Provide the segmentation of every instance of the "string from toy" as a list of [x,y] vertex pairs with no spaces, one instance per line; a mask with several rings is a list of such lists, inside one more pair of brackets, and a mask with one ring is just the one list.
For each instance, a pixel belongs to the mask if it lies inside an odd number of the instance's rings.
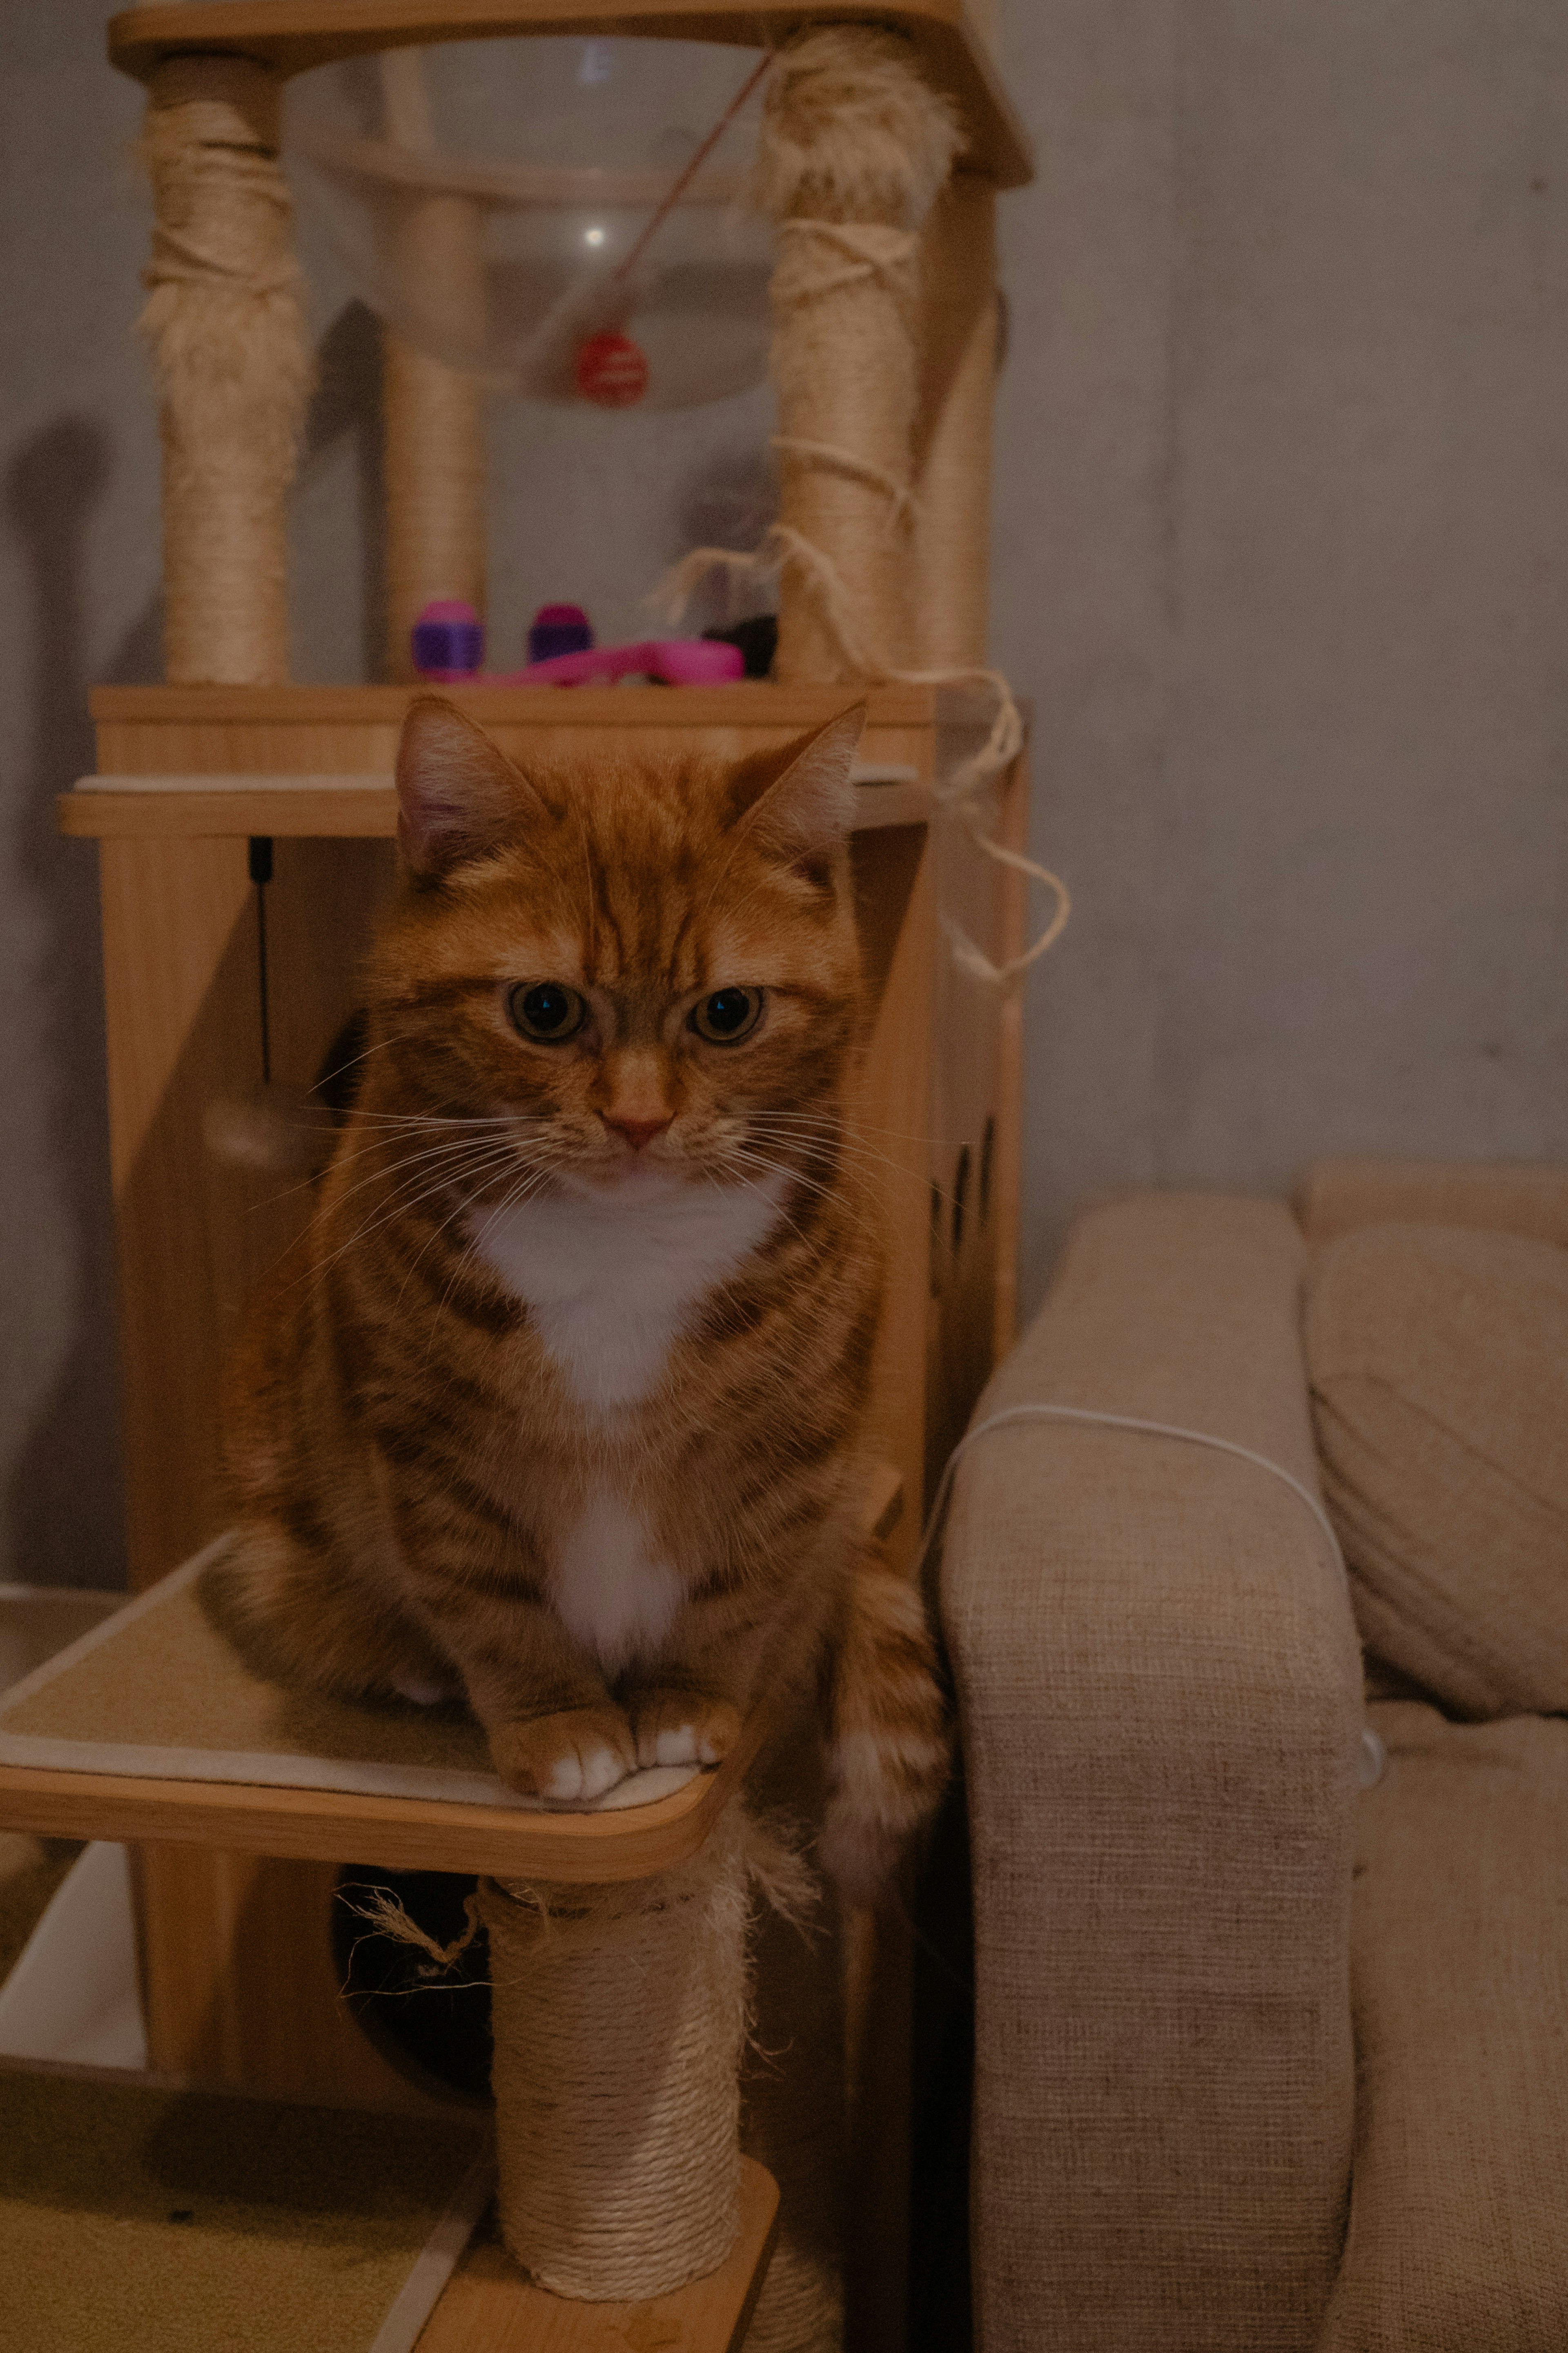
[[652,238],[679,200],[695,175],[768,71],[773,62],[772,49],[765,49],[757,66],[742,85],[722,115],[678,174],[629,252],[613,274],[612,283],[628,278]]
[[[817,606],[824,626],[846,668],[868,682],[987,687],[994,698],[994,713],[984,743],[932,790],[940,806],[961,824],[984,856],[1051,891],[1056,905],[1044,928],[1026,950],[998,966],[950,915],[942,919],[954,961],[970,977],[1005,992],[1016,988],[1028,970],[1055,945],[1071,915],[1070,892],[1060,876],[991,835],[978,795],[1016,759],[1026,743],[1023,721],[1007,679],[1002,671],[980,666],[918,670],[899,668],[880,660],[865,640],[842,576],[827,554],[789,525],[774,522],[754,552],[699,547],[667,572],[647,601],[675,621],[710,573],[721,569],[731,580],[778,577],[793,566],[803,579]],[[826,458],[868,479],[878,472],[851,451],[827,448]],[[901,501],[910,495],[889,476],[882,486]]]

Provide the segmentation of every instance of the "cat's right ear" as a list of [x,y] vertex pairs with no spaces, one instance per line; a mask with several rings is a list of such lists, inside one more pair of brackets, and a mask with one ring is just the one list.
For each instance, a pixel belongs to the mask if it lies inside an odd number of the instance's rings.
[[397,755],[398,846],[405,866],[415,877],[434,881],[459,865],[490,855],[517,828],[520,818],[546,814],[532,786],[479,728],[442,698],[426,695],[412,703],[404,724]]

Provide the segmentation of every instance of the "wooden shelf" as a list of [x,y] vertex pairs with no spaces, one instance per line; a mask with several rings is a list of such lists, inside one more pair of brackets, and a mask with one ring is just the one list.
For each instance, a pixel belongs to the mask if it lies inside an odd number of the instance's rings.
[[[252,775],[229,777],[217,774],[170,778],[88,777],[57,802],[59,831],[70,837],[101,839],[133,837],[392,839],[396,829],[396,799],[390,775],[351,777]],[[923,785],[902,781],[857,787],[856,831],[927,823],[931,811],[931,796]]]
[[[770,1729],[773,1711],[765,1701],[754,1707],[736,1748],[721,1767],[648,1803],[596,1812],[548,1812],[444,1798],[372,1795],[348,1788],[299,1787],[258,1780],[203,1778],[197,1769],[141,1776],[77,1766],[0,1764],[0,1827],[44,1835],[208,1846],[280,1859],[474,1873],[575,1883],[631,1880],[656,1875],[695,1854],[738,1789]],[[130,1638],[132,1626],[162,1623],[148,1612],[186,1606],[175,1598],[193,1572],[186,1570],[158,1588],[167,1600],[143,1600],[62,1657],[59,1673],[68,1674],[79,1655]],[[904,1487],[895,1464],[873,1465],[858,1516],[867,1534],[883,1537],[902,1514]],[[229,1700],[227,1722],[245,1721],[247,1683],[242,1681]],[[211,1746],[197,1725],[187,1729],[198,1757]],[[147,1674],[132,1651],[121,1677]],[[226,1652],[207,1664],[207,1676],[225,1672]],[[98,1702],[94,1727],[115,1711]],[[103,1760],[117,1763],[124,1751],[116,1747]],[[110,1725],[108,1739],[124,1741]]]
[[133,725],[313,727],[340,725],[398,727],[413,701],[430,692],[447,699],[479,725],[561,728],[768,729],[787,732],[819,725],[863,701],[871,730],[958,723],[989,723],[994,706],[984,691],[920,684],[787,686],[755,681],[710,687],[647,685],[564,688],[455,684],[279,685],[100,685],[89,690],[89,712],[99,724]]
[[[427,689],[404,686],[237,688],[232,687],[100,687],[90,698],[98,735],[98,770],[58,803],[60,830],[75,837],[390,839],[396,827],[392,779],[398,733],[410,703]],[[789,689],[758,681],[718,689],[642,687],[570,690],[481,686],[437,689],[518,761],[574,759],[616,747],[657,757],[703,752],[727,760],[789,740],[864,700],[868,709],[860,769],[893,778],[859,786],[858,831],[926,823],[948,730],[979,733],[994,715],[985,691],[919,686]]]
[[723,1767],[646,1806],[597,1814],[542,1813],[494,1806],[216,1781],[184,1780],[0,1766],[0,1827],[47,1836],[203,1845],[283,1859],[372,1864],[389,1870],[434,1870],[577,1883],[632,1880],[652,1876],[690,1857],[700,1849],[739,1784],[764,1732],[761,1721]]
[[967,139],[963,163],[1005,188],[1026,185],[1034,175],[1030,143],[1004,89],[988,49],[959,0],[837,0],[828,13],[818,0],[647,0],[617,9],[599,0],[182,0],[182,5],[142,5],[114,16],[108,29],[110,61],[144,80],[165,56],[192,51],[247,55],[289,75],[346,57],[433,42],[531,36],[661,37],[756,47],[824,21],[892,26],[910,37],[934,86],[954,99]]

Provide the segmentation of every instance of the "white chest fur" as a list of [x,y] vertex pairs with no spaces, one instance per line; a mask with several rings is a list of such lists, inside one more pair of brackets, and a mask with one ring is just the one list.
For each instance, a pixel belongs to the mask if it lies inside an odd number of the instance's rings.
[[614,1676],[634,1658],[657,1655],[681,1599],[681,1582],[672,1569],[647,1557],[644,1527],[618,1499],[603,1492],[595,1496],[562,1542],[556,1564],[555,1601],[561,1619],[576,1641],[597,1657],[607,1674]]
[[492,1219],[480,1208],[469,1215],[477,1249],[530,1309],[542,1342],[579,1402],[600,1409],[635,1403],[651,1389],[690,1310],[756,1247],[777,1219],[786,1178],[775,1175],[744,1187],[639,1179],[600,1194],[528,1201]]

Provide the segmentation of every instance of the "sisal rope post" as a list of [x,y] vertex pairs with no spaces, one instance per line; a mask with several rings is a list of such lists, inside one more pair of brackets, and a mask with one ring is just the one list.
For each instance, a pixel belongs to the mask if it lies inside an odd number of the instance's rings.
[[993,419],[999,310],[996,274],[994,185],[978,174],[956,173],[933,208],[923,243],[921,317],[921,394],[915,444],[915,627],[920,667],[984,668],[988,647]]
[[173,683],[276,684],[288,677],[287,504],[312,368],[292,245],[292,203],[279,160],[279,79],[268,67],[239,58],[192,56],[165,59],[152,76],[142,149],[153,190],[154,225],[141,332],[150,349],[160,395],[166,678]]
[[751,1868],[746,1815],[733,1804],[697,1857],[654,1881],[608,1886],[542,1887],[483,1881],[478,1904],[489,1936],[500,2221],[510,2252],[542,2286],[566,2298],[635,2302],[669,2293],[717,2269],[731,2251],[739,2227],[740,2067],[746,2037]]
[[[826,558],[861,626],[868,665],[885,670],[909,661],[916,649],[911,596],[911,441],[918,403],[919,232],[946,177],[960,140],[950,105],[924,82],[910,47],[897,35],[868,27],[838,26],[805,33],[782,48],[768,83],[757,163],[756,201],[778,224],[778,249],[772,283],[773,369],[778,400],[782,531]],[[775,677],[784,683],[835,682],[858,675],[821,605],[808,563],[782,578]]]
[[[420,351],[386,325],[383,347],[388,674],[395,681],[412,680],[411,629],[425,604],[438,598],[463,599],[483,617],[486,595],[486,462],[482,387],[477,378]],[[391,277],[419,288],[419,310],[441,338],[460,349],[482,349],[485,295],[481,217],[478,206],[461,195],[412,195],[399,202],[389,228]],[[436,143],[419,52],[410,47],[387,53],[380,61],[388,137],[414,153],[434,153]]]

